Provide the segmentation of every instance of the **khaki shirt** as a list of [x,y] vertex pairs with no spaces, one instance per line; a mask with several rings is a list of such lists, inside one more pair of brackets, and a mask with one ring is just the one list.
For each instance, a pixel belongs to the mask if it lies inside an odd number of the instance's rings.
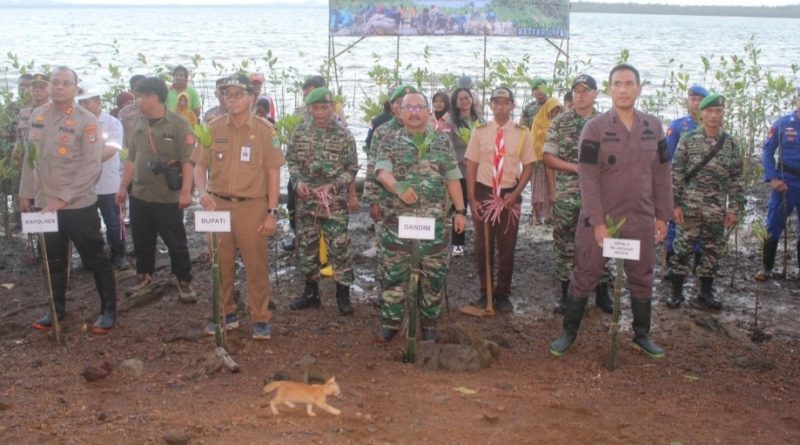
[[[126,135],[126,145],[129,149],[128,160],[134,163],[135,167],[132,189],[132,196],[138,199],[150,202],[163,203],[175,203],[179,201],[180,190],[169,190],[163,172],[157,175],[152,172],[148,164],[157,153],[168,161],[189,162],[195,145],[195,139],[192,129],[187,121],[172,111],[167,110],[164,116],[151,126],[148,118],[142,114],[135,122],[131,133]],[[148,142],[148,131],[152,134],[154,153]]]
[[92,188],[100,173],[103,144],[96,117],[88,111],[76,104],[71,105],[63,112],[57,111],[51,103],[34,109],[30,118],[29,141],[34,148],[26,151],[22,169],[20,196],[26,199],[35,199],[36,207],[45,207],[48,201],[55,198],[60,199],[66,203],[65,209],[75,209],[84,208],[94,204],[98,200]]
[[[506,152],[504,159],[503,176],[501,183],[501,188],[512,188],[516,186],[523,165],[534,163],[534,152],[531,135],[527,129],[509,120],[503,127]],[[499,125],[492,119],[488,123],[477,126],[472,132],[465,156],[466,159],[478,163],[477,182],[492,188],[495,141]]]
[[260,198],[268,196],[268,169],[278,168],[284,164],[284,156],[278,144],[273,144],[275,133],[271,124],[264,119],[251,115],[245,124],[237,128],[230,120],[229,114],[214,120],[209,126],[213,144],[207,149],[200,144],[194,149],[192,160],[196,165],[208,167],[207,191],[220,196],[238,198]]
[[33,111],[33,104],[23,107],[19,112],[17,118],[16,141],[15,146],[20,153],[24,150],[27,142],[30,125],[30,118]]

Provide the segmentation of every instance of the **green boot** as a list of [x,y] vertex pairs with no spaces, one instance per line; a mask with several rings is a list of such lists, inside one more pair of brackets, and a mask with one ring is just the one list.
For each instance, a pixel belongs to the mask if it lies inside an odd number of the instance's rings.
[[633,314],[634,347],[641,350],[652,358],[656,359],[663,358],[665,354],[664,350],[655,343],[649,336],[651,321],[651,309],[652,303],[650,299],[639,299],[631,298],[631,306]]
[[558,357],[562,356],[566,352],[576,339],[585,307],[587,303],[587,298],[583,298],[577,299],[570,295],[567,295],[565,303],[565,311],[563,321],[563,327],[561,336],[550,344],[549,349],[550,353]]

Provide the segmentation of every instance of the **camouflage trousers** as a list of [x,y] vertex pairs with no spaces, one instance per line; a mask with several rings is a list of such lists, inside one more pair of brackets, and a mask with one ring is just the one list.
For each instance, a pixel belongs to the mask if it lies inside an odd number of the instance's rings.
[[688,275],[692,269],[690,265],[694,258],[695,245],[699,242],[701,246],[701,259],[695,272],[698,277],[714,277],[719,267],[718,260],[724,248],[725,237],[724,218],[724,213],[716,213],[712,215],[704,215],[699,212],[684,212],[684,225],[677,225],[676,237],[674,244],[673,270],[676,275]]
[[320,234],[324,235],[327,245],[328,262],[333,268],[335,281],[341,284],[349,286],[353,283],[354,277],[349,254],[350,239],[348,233],[348,224],[349,220],[348,211],[331,212],[331,217],[316,216],[307,212],[298,213],[296,224],[296,236],[298,244],[298,250],[300,270],[306,280],[315,281],[319,279],[321,265],[319,260]]
[[423,325],[435,323],[440,314],[440,306],[449,265],[449,237],[445,225],[437,219],[434,240],[417,240],[420,252],[418,265],[411,265],[414,241],[398,238],[396,218],[389,218],[392,222],[384,223],[381,232],[383,303],[381,310],[381,320],[384,327],[398,329],[402,321],[406,296],[414,291],[408,288],[410,276],[413,268],[418,273],[419,281],[417,305],[422,316],[419,322]]
[[[574,267],[575,245],[575,232],[581,208],[581,201],[579,196],[563,196],[560,194],[555,204],[553,211],[553,234],[555,254],[555,264],[557,276],[560,281],[569,281],[569,277]],[[610,281],[611,274],[607,262],[600,279],[600,283],[606,283]]]

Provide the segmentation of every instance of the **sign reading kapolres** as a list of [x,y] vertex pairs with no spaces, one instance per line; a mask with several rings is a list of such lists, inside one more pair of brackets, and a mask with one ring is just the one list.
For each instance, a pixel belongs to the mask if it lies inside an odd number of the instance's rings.
[[330,0],[329,34],[333,36],[351,36],[478,35],[517,36],[567,39],[569,35],[569,0],[390,0],[377,2],[373,0]]

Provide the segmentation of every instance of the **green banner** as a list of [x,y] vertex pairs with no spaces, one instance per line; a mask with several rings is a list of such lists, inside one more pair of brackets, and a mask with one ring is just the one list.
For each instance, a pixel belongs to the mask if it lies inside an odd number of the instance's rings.
[[330,0],[329,32],[331,36],[382,36],[449,35],[477,35],[535,37],[565,39],[569,38],[569,0],[401,0],[376,2],[371,0]]

